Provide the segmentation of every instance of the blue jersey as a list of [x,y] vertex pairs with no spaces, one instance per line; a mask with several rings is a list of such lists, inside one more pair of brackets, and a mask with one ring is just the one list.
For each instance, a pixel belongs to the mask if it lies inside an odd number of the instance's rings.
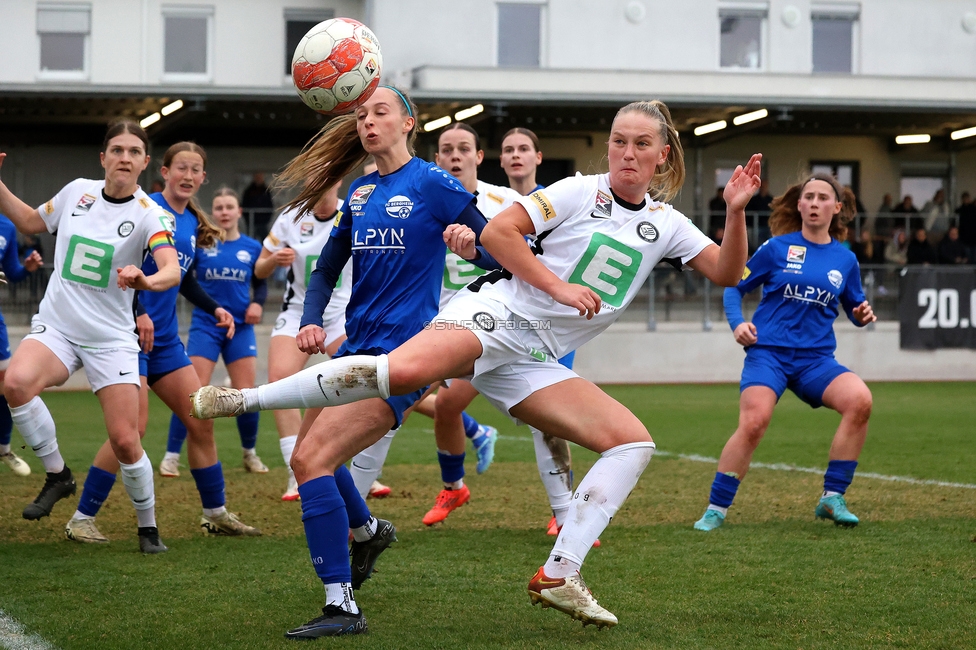
[[432,163],[414,158],[396,171],[381,177],[377,171],[353,181],[345,204],[347,209],[336,222],[330,237],[350,242],[353,261],[353,284],[346,312],[346,331],[348,338],[340,350],[351,351],[373,349],[392,350],[420,331],[437,314],[446,254],[442,233],[474,199],[455,178]]
[[[13,283],[21,281],[27,277],[28,271],[20,263],[16,227],[6,216],[0,214],[0,263],[8,281]],[[0,325],[4,322],[0,314]]]
[[860,270],[855,255],[834,239],[828,244],[818,244],[806,240],[799,231],[770,239],[761,246],[746,265],[741,282],[735,287],[726,289],[724,299],[726,316],[733,330],[744,321],[741,310],[741,297],[763,284],[763,294],[752,320],[757,330],[757,346],[833,352],[836,347],[833,325],[841,305],[853,323],[860,326],[852,314],[853,309],[865,300],[860,279]]
[[[161,292],[144,291],[139,293],[139,300],[146,312],[153,322],[155,343],[162,346],[175,344],[179,339],[176,306],[180,288],[179,284]],[[177,212],[170,206],[161,192],[150,194],[150,198],[172,216],[173,237],[181,270],[181,279],[189,270],[194,260],[198,222],[196,216],[188,210]],[[147,253],[141,269],[147,276],[158,272],[157,265],[151,253]]]
[[[218,242],[211,248],[200,248],[195,252],[197,280],[204,290],[225,309],[232,314],[236,324],[243,324],[247,308],[251,302],[251,285],[254,266],[260,254],[262,246],[259,242],[242,234],[238,239],[232,241]],[[195,307],[192,317],[216,325],[216,318],[200,309]]]

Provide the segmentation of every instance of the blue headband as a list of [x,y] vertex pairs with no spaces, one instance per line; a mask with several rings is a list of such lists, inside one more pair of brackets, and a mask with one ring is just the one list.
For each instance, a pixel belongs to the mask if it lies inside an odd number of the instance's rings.
[[384,85],[379,87],[381,87],[389,89],[395,93],[402,101],[408,113],[408,116],[412,118],[414,117],[412,109],[409,102],[401,91],[394,87],[389,85]]

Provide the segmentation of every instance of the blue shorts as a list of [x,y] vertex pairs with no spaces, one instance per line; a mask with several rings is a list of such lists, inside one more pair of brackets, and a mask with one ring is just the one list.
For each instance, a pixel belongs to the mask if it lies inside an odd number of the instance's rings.
[[191,365],[190,361],[181,340],[177,340],[175,343],[167,345],[154,344],[152,351],[148,354],[139,352],[139,375],[147,378],[147,382],[150,386],[163,377],[178,369]]
[[572,370],[576,351],[574,350],[558,360],[559,363],[568,369]]
[[[397,429],[402,425],[404,413],[418,401],[430,386],[426,386],[418,390],[405,395],[392,396],[384,400],[389,406],[393,412],[396,421],[393,429]],[[387,353],[383,349],[374,349],[364,350],[344,350],[334,356],[333,359],[354,355],[363,355],[376,356]]]
[[202,357],[214,362],[222,355],[225,364],[229,364],[242,358],[257,356],[256,338],[253,325],[247,324],[235,324],[236,333],[232,339],[226,339],[227,330],[200,321],[194,317],[191,321],[187,349],[187,354],[192,357],[197,356]]
[[740,392],[751,386],[765,386],[773,390],[779,399],[787,387],[802,400],[815,408],[823,405],[822,398],[826,389],[835,378],[851,370],[838,363],[831,353],[795,349],[753,346],[748,348],[740,384]]
[[0,316],[0,361],[11,359],[11,353],[6,325],[4,320]]

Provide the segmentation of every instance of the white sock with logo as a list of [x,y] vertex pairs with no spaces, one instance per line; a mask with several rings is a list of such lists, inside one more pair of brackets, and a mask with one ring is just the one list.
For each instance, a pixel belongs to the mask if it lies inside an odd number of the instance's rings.
[[297,442],[298,435],[294,435],[292,436],[287,436],[279,439],[279,444],[283,459],[289,473],[290,477],[294,477],[294,474],[290,464],[294,449]]
[[529,427],[532,433],[539,474],[549,499],[550,506],[556,519],[558,526],[562,526],[568,512],[572,498],[571,456],[568,442],[544,433],[533,427]]
[[49,410],[39,396],[36,396],[26,404],[16,407],[10,407],[12,421],[17,427],[28,446],[32,448],[44,465],[46,472],[51,473],[59,473],[64,470],[65,464],[58,447],[55,424]]
[[248,411],[337,406],[375,397],[390,398],[388,359],[386,355],[372,356],[356,355],[323,362],[278,381],[255,388],[242,390]]
[[352,614],[359,614],[359,609],[355,601],[351,583],[345,582],[341,583],[330,583],[325,585],[326,601],[326,606],[331,605],[336,606]]
[[144,451],[142,457],[134,463],[130,464],[120,463],[120,472],[122,476],[122,481],[136,511],[139,527],[155,527],[153,469],[147,454]]
[[381,473],[393,439],[397,430],[391,430],[372,445],[353,457],[350,467],[350,471],[357,489],[361,496],[365,499],[373,482],[378,479]]

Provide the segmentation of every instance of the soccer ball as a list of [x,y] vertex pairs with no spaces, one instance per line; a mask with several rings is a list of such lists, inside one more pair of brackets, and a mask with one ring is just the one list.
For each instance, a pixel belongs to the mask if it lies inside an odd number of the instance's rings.
[[380,45],[374,34],[363,23],[347,18],[336,18],[321,22],[310,29],[297,45],[292,62],[292,77],[298,93],[306,105],[318,112],[328,115],[337,115],[349,112],[366,102],[379,84],[381,69]]

